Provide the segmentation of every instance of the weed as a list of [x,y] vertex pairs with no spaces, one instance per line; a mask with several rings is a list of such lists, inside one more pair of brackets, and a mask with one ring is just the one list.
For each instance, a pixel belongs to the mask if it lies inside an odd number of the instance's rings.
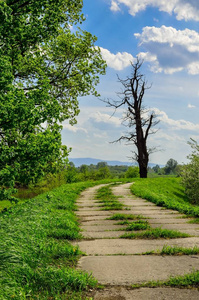
[[199,254],[199,248],[195,246],[196,247],[191,248],[175,247],[167,246],[165,245],[160,252],[160,255],[195,255]]
[[117,213],[118,214],[114,214],[110,217],[106,219],[115,220],[132,220],[143,219],[145,218],[141,215],[124,214],[123,214]]
[[194,218],[196,219],[190,220],[189,219],[188,223],[195,224],[199,224],[199,218]]
[[155,250],[149,251],[142,253],[142,255],[198,255],[199,253],[199,248],[196,246],[195,246],[192,248],[188,248],[172,246],[164,245],[162,249],[162,250],[153,251]]
[[116,223],[114,224],[116,225],[128,225],[131,223],[127,220],[122,220],[124,221],[120,221]]
[[190,235],[176,231],[172,230],[164,229],[160,228],[157,228],[153,229],[151,228],[147,230],[142,232],[134,233],[126,233],[119,238],[137,239],[167,239],[178,238],[182,238],[189,237]]
[[150,226],[148,222],[143,220],[139,220],[129,223],[129,225],[123,230],[128,231],[132,231],[145,230],[149,228],[150,228]]
[[151,281],[141,284],[136,284],[132,285],[132,288],[151,287],[151,288],[160,287],[166,286],[183,288],[187,287],[189,288],[193,287],[197,287],[198,289],[199,283],[199,271],[193,271],[192,273],[186,274],[182,276],[170,277],[171,278],[165,281]]

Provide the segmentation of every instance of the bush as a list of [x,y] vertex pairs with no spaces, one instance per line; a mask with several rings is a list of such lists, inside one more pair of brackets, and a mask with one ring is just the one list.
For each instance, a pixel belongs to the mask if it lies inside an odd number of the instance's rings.
[[189,160],[190,158],[190,163],[182,168],[182,172],[181,174],[182,178],[182,182],[185,188],[185,192],[188,197],[192,203],[199,204],[199,146],[196,141],[195,142],[192,138],[190,143],[189,141],[188,144],[192,147],[193,151],[191,155],[188,156]]
[[129,167],[125,174],[125,177],[128,178],[138,178],[139,176],[139,168],[136,166],[131,166],[133,167]]

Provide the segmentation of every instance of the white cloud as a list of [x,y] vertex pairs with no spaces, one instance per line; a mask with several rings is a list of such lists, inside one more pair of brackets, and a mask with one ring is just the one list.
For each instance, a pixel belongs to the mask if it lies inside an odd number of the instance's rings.
[[166,12],[170,14],[174,13],[175,14],[177,19],[180,20],[194,20],[199,21],[199,1],[195,0],[141,0],[111,0],[111,10],[114,11],[114,8],[118,10],[120,9],[121,11],[121,6],[123,5],[127,7],[129,9],[129,13],[133,16],[135,16],[139,11],[143,11],[144,10],[148,7],[156,7],[161,11],[162,11]]
[[196,108],[196,106],[191,104],[190,105],[189,103],[187,107],[191,109],[194,108]]
[[164,125],[168,126],[172,129],[170,130],[181,130],[194,131],[198,132],[199,130],[199,124],[195,124],[189,121],[183,120],[176,120],[169,118],[169,116],[163,111],[158,110],[160,109],[154,108],[155,114],[156,112],[157,117],[161,122]]
[[90,122],[96,125],[99,129],[102,128],[102,129],[110,127],[116,128],[114,127],[119,127],[121,126],[121,122],[120,118],[112,116],[111,116],[108,114],[102,113],[98,111],[99,112],[94,113],[89,119]]
[[114,69],[117,70],[122,70],[127,67],[130,66],[131,62],[135,60],[134,59],[133,57],[130,53],[124,52],[119,52],[116,54],[111,53],[110,51],[101,47],[100,46],[101,53],[103,58],[106,62],[109,67]]
[[87,129],[80,127],[77,125],[72,126],[69,124],[61,124],[63,125],[63,129],[66,129],[74,133],[81,132],[88,134],[86,133],[88,133]]
[[142,52],[138,55],[145,60],[151,63],[151,70],[156,73],[160,72],[164,72],[168,74],[185,70],[190,74],[194,75],[199,74],[199,33],[193,30],[186,29],[184,30],[178,30],[172,27],[161,26],[160,28],[156,27],[147,27],[149,26],[143,28],[142,33],[135,33],[134,36],[140,40],[140,46],[144,47],[148,52]]
[[115,12],[120,11],[120,8],[117,2],[113,0],[112,0],[110,10],[111,8],[111,11]]

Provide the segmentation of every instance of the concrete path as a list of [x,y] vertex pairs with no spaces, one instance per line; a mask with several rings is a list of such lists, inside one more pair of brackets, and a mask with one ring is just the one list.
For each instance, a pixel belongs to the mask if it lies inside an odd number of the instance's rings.
[[[138,198],[130,193],[130,187],[132,183],[112,187],[112,190],[115,195],[119,196],[119,200],[125,205],[123,211],[103,211],[99,204],[95,198],[95,192],[102,186],[95,186],[83,192],[77,202],[78,209],[77,214],[80,220],[84,240],[74,243],[77,244],[86,255],[81,258],[79,262],[78,267],[92,274],[100,283],[105,285],[105,289],[100,291],[93,291],[90,296],[96,300],[147,299],[194,299],[199,299],[199,291],[197,290],[170,288],[157,288],[153,289],[145,288],[131,290],[131,284],[142,283],[152,280],[165,280],[172,276],[183,275],[199,269],[199,255],[181,256],[170,256],[142,255],[148,251],[157,251],[162,249],[164,245],[184,247],[190,247],[199,246],[199,224],[189,224],[187,219],[176,211],[164,209],[143,199]],[[116,225],[117,221],[108,220],[106,219],[115,213],[141,215],[146,217],[152,228],[158,227],[176,230],[190,234],[192,237],[175,239],[141,240],[120,239],[120,236],[126,231],[121,231],[126,225]]]

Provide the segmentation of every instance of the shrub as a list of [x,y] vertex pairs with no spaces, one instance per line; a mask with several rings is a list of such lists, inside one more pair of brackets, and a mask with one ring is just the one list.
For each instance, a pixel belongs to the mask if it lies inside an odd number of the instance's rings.
[[139,176],[139,168],[136,166],[132,166],[130,167],[129,167],[125,174],[125,177],[128,178],[138,178]]
[[192,147],[193,151],[191,155],[188,156],[189,160],[190,158],[190,162],[189,164],[184,166],[182,170],[182,182],[185,188],[185,192],[192,203],[199,204],[199,146],[196,141],[195,142],[192,138],[190,143],[189,141],[188,144]]

